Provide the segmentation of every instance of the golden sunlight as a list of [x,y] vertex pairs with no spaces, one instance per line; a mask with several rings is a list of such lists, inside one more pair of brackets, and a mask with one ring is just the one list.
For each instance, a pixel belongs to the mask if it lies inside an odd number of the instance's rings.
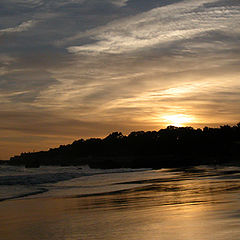
[[191,116],[181,114],[177,114],[175,115],[169,115],[163,116],[164,122],[166,122],[166,125],[172,125],[178,127],[182,127],[187,126],[185,125],[192,122],[194,118]]

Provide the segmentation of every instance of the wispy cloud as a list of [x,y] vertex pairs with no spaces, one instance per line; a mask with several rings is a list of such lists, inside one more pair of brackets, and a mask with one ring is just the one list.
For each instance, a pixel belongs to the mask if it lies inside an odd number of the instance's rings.
[[128,1],[129,0],[110,0],[110,2],[111,2],[115,5],[121,7],[126,5]]
[[0,30],[0,34],[11,33],[16,33],[26,31],[33,27],[35,24],[36,26],[37,21],[33,20],[29,20],[29,21],[24,22],[15,27],[5,28],[7,29],[2,29]]
[[68,47],[69,52],[74,53],[97,53],[101,52],[110,53],[121,53],[154,46],[158,46],[162,44],[169,43],[178,40],[184,40],[192,38],[197,35],[211,31],[231,29],[237,27],[237,24],[240,17],[240,7],[236,6],[230,7],[219,6],[208,8],[203,5],[210,2],[214,3],[216,1],[203,1],[186,1],[168,6],[156,8],[150,11],[131,17],[112,22],[105,26],[80,33],[73,37],[68,39],[68,41],[75,40],[78,38],[91,37],[95,42],[90,44],[86,44],[79,46],[72,46]]
[[[58,6],[68,5],[71,4],[82,4],[88,1],[89,0],[58,0],[53,2],[53,5]],[[128,1],[129,0],[105,0],[101,2],[104,3],[108,2],[116,6],[120,7],[125,6]],[[91,1],[94,3],[94,0]]]
[[[203,127],[196,121],[215,124],[236,123],[240,117],[239,107],[240,99],[239,67],[240,63],[240,30],[239,26],[240,12],[240,2],[236,0],[174,0],[168,1],[141,0],[0,0],[1,11],[0,18],[1,25],[0,36],[0,90],[1,114],[0,123],[2,134],[8,137],[8,143],[4,145],[9,153],[34,150],[28,146],[34,142],[35,150],[40,150],[39,138],[43,149],[65,143],[80,137],[103,136],[112,131],[125,131],[158,129],[167,123],[163,120],[169,115],[183,114],[193,117],[197,127]],[[25,136],[31,137],[27,143]]]
[[8,69],[9,65],[11,65],[15,60],[16,59],[7,55],[1,54],[0,55],[0,78],[1,76],[2,75],[7,74],[9,70]]

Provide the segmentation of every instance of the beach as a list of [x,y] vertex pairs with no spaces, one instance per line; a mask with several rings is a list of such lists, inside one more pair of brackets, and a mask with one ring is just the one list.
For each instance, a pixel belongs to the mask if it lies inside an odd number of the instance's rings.
[[77,240],[82,239],[86,240],[101,239],[111,240],[116,239],[123,240],[128,239],[133,240],[178,239],[176,240],[205,239],[236,240],[240,238],[240,217],[239,213],[240,191],[240,172],[238,167],[221,167],[215,168],[203,166],[199,168],[180,170],[143,170],[124,172],[108,172],[89,175],[49,184],[40,184],[42,188],[49,188],[45,193],[26,196],[0,202],[0,218],[1,224],[0,233],[1,239],[8,240],[22,239],[29,240],[51,239]]

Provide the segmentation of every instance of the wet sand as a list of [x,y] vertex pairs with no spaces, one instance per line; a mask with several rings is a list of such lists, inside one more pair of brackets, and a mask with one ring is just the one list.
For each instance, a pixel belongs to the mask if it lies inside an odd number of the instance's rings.
[[[240,218],[239,197],[238,190],[229,191],[229,184],[224,181],[220,183],[217,181],[219,191],[215,191],[217,186],[214,182],[208,183],[201,180],[191,180],[177,185],[182,187],[171,190],[165,190],[147,189],[140,191],[131,191],[119,193],[85,197],[53,198],[44,198],[22,199],[6,201],[0,203],[0,214],[1,224],[0,233],[1,239],[8,240],[14,240],[18,239],[31,240],[49,239],[54,240],[111,240],[115,239],[122,240],[165,240],[169,239],[180,240],[220,240],[236,240],[240,239]],[[199,191],[193,191],[193,189],[199,189]],[[208,188],[208,192],[204,191]]]

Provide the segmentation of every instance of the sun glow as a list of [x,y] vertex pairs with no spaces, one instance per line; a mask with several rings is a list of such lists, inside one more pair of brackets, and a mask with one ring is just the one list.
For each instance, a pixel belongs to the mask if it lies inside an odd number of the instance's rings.
[[185,124],[191,123],[193,121],[193,117],[191,116],[180,114],[176,114],[178,115],[168,115],[163,117],[164,121],[165,123],[166,121],[166,125],[172,125],[178,127],[182,127],[187,125]]

